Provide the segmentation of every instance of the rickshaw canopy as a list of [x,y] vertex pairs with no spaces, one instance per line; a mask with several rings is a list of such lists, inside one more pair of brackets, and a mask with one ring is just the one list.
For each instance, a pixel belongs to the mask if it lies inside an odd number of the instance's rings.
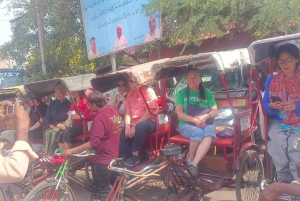
[[153,81],[153,77],[151,73],[151,68],[154,64],[159,63],[161,63],[166,61],[169,59],[160,59],[162,60],[158,60],[138,65],[122,70],[116,72],[112,72],[98,76],[97,77],[92,79],[91,82],[92,86],[99,91],[104,92],[106,92],[116,87],[117,83],[119,79],[133,80],[140,85],[145,85],[149,84]]
[[24,85],[19,85],[21,86],[17,86],[8,88],[0,89],[0,101],[6,100],[14,98],[18,98],[19,100],[23,100],[28,98],[27,94],[25,90]]
[[248,52],[246,48],[242,49],[239,49],[221,52],[202,53],[195,55],[183,56],[177,57],[163,61],[153,65],[151,72],[155,79],[165,79],[167,78],[185,74],[187,73],[189,67],[196,69],[200,69],[211,68],[216,67],[220,71],[224,71],[238,67],[249,65],[250,63]]
[[296,33],[298,34],[294,34],[276,37],[259,40],[252,43],[249,45],[248,49],[251,65],[254,66],[258,63],[257,62],[261,61],[267,58],[273,57],[277,47],[278,47],[285,42],[287,43],[291,43],[297,45],[299,48],[300,42],[300,33]]
[[49,95],[54,94],[55,87],[60,84],[62,84],[70,91],[77,91],[92,88],[90,81],[92,78],[96,77],[96,74],[91,73],[93,74],[87,74],[76,76],[61,78],[57,79],[45,80],[37,82],[29,83],[24,85],[25,89],[27,92],[29,97],[32,98],[41,97]]

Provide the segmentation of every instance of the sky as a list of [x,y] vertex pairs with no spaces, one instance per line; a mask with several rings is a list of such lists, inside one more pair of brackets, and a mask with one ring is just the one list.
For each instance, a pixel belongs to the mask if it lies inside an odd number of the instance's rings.
[[0,45],[2,45],[10,40],[12,34],[10,25],[9,20],[9,19],[13,18],[11,16],[7,15],[8,12],[6,8],[5,9],[6,4],[6,1],[2,1],[4,2],[0,3]]

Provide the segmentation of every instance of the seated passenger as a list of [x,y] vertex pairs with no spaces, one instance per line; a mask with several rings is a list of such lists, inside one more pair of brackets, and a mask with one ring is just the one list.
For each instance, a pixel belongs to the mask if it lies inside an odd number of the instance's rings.
[[119,114],[123,117],[124,117],[126,108],[126,101],[128,85],[125,79],[119,79],[117,83],[118,93],[114,98],[112,104],[113,107],[117,109]]
[[47,110],[46,118],[45,120],[47,129],[44,133],[44,138],[43,136],[45,154],[53,154],[57,147],[56,138],[57,138],[57,134],[60,129],[57,126],[62,123],[68,119],[68,113],[71,104],[69,100],[66,99],[66,89],[63,85],[59,85],[55,87],[55,92],[56,100],[50,102],[49,106]]
[[[146,135],[155,132],[156,128],[155,117],[149,112],[140,92],[139,87],[133,79],[129,80],[129,85],[131,89],[128,93],[126,100],[126,109],[124,121],[125,123],[125,129],[122,130],[120,140],[120,155],[125,159],[124,164],[130,166],[140,163],[139,152],[141,151]],[[146,86],[141,86],[141,91],[152,113],[155,114],[158,110],[157,97],[153,89]]]
[[297,175],[296,165],[300,162],[300,145],[299,147],[300,132],[299,128],[300,124],[300,70],[298,69],[300,56],[299,55],[299,49],[294,44],[286,44],[279,47],[276,52],[276,58],[280,68],[278,74],[269,77],[266,82],[265,87],[265,92],[263,100],[266,111],[270,117],[268,125],[269,125],[269,130],[268,134],[269,138],[268,145],[268,151],[272,158],[276,168],[278,182],[285,182],[289,183],[294,180],[300,181],[299,177]]
[[62,150],[70,149],[71,145],[71,144],[76,137],[82,134],[83,134],[83,119],[89,119],[93,118],[94,114],[93,113],[90,109],[84,93],[84,91],[74,91],[76,92],[71,92],[71,95],[75,102],[71,104],[70,111],[69,111],[72,122],[72,126],[68,128],[64,127],[66,126],[61,127],[61,129],[58,133],[57,137],[57,141],[59,148],[64,149]]
[[48,106],[47,104],[43,102],[41,98],[36,98],[35,101],[35,107],[32,107],[32,109],[29,114],[31,126],[29,129],[28,138],[30,144],[37,142],[38,140],[43,138],[43,129],[42,125],[46,116]]
[[121,120],[122,120],[117,111],[108,105],[107,104],[106,97],[101,93],[97,91],[93,91],[87,98],[90,107],[93,112],[95,112],[95,116],[93,122],[91,126],[89,142],[86,143],[78,147],[66,150],[62,154],[63,156],[67,156],[84,151],[84,150],[95,149],[95,155],[88,157],[91,163],[93,180],[97,190],[99,200],[106,200],[107,197],[110,191],[110,177],[111,171],[107,168],[112,159],[117,158],[119,153],[119,147],[121,127]]
[[[182,136],[189,139],[190,143],[189,152],[187,160],[188,169],[194,177],[198,175],[198,169],[197,165],[205,155],[209,149],[212,143],[216,138],[215,130],[215,126],[212,122],[208,122],[213,118],[218,116],[218,111],[216,102],[212,93],[209,89],[205,89],[201,80],[201,77],[198,70],[193,69],[188,72],[187,77],[188,86],[178,92],[176,102],[176,110],[179,120],[179,131]],[[209,109],[201,114],[200,115],[202,109]],[[191,109],[194,111],[190,110],[190,107],[195,107]]]

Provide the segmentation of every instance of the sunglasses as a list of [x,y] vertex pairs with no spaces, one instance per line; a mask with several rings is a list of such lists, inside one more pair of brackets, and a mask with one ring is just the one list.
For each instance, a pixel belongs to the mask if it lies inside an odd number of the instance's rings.
[[117,84],[117,87],[125,87],[125,84]]

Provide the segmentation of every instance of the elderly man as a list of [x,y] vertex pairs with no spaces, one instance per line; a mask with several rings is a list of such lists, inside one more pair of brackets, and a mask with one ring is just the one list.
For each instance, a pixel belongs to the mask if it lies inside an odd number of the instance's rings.
[[[129,81],[129,85],[131,89],[128,93],[126,100],[126,108],[124,120],[125,124],[125,128],[122,130],[120,140],[120,155],[124,160],[124,164],[128,166],[133,166],[139,163],[144,159],[142,152],[142,146],[147,135],[155,131],[156,127],[155,118],[152,114],[156,114],[158,110],[157,97],[153,89],[147,86],[141,86],[137,83],[133,77]],[[146,103],[150,109],[147,108]],[[143,99],[144,96],[145,102]]]
[[154,14],[151,14],[149,20],[149,28],[150,30],[145,37],[144,42],[147,42],[152,41],[156,39],[160,39],[160,29],[156,29],[156,20]]
[[123,35],[122,34],[122,29],[121,25],[117,25],[116,29],[117,33],[117,37],[114,42],[114,51],[117,51],[125,48],[128,47],[128,42],[127,38]]
[[88,58],[93,58],[99,55],[98,50],[97,52],[95,37],[92,37],[90,41],[91,48],[88,53]]
[[47,110],[45,122],[46,122],[47,129],[44,133],[44,146],[45,154],[53,154],[57,146],[56,140],[57,134],[63,124],[68,118],[68,113],[71,105],[70,101],[66,99],[66,88],[62,85],[57,85],[55,88],[55,92],[56,100],[52,101],[49,106]]
[[[19,103],[15,103],[15,109],[14,118],[16,126],[16,141],[14,145],[9,153],[6,157],[0,156],[0,179],[1,183],[13,183],[22,180],[26,174],[29,162],[39,157],[33,152],[31,148],[27,142],[28,138],[28,132],[29,118],[27,113],[22,106],[21,107]],[[5,138],[2,136],[2,140]]]

